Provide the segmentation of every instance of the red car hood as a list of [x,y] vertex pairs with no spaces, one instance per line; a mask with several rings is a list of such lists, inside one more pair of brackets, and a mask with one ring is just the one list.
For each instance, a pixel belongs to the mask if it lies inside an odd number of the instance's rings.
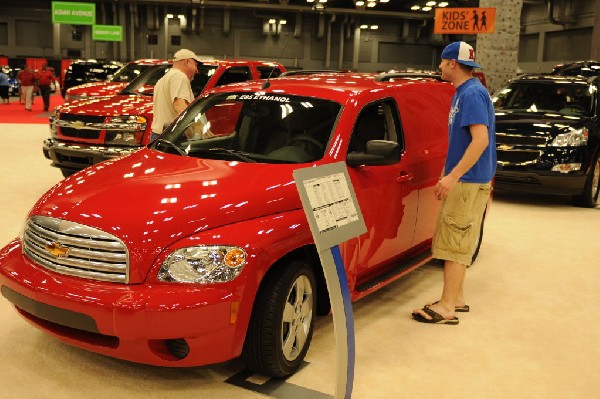
[[116,95],[106,98],[92,98],[65,103],[56,109],[61,113],[102,116],[129,115],[134,115],[147,114],[152,112],[153,100],[152,96],[146,95]]
[[[86,169],[62,181],[45,194],[32,209],[31,214],[48,216],[80,223],[103,230],[120,238],[130,250],[130,283],[138,283],[144,280],[155,258],[161,250],[178,240],[194,233],[262,216],[301,208],[301,202],[291,173],[298,165],[281,164],[272,166],[269,173],[264,173],[264,165],[229,161],[200,159],[166,154],[144,148],[126,157],[101,163]],[[108,163],[114,164],[109,168],[105,168]]]
[[90,96],[109,96],[117,94],[121,90],[129,83],[126,82],[95,82],[91,83],[84,84],[68,89],[67,92],[70,95],[77,96],[81,96],[85,95]]

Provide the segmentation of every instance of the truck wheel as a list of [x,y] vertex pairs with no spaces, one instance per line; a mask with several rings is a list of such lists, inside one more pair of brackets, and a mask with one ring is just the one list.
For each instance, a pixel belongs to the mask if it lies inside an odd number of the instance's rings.
[[600,159],[597,154],[588,174],[582,194],[578,196],[573,197],[573,203],[575,206],[593,208],[597,205],[600,192]]
[[316,298],[316,282],[314,274],[310,267],[303,261],[294,261],[279,268],[270,275],[262,286],[255,302],[251,319],[249,325],[243,352],[243,359],[248,367],[261,374],[276,377],[285,377],[294,373],[300,366],[308,350],[313,335]]

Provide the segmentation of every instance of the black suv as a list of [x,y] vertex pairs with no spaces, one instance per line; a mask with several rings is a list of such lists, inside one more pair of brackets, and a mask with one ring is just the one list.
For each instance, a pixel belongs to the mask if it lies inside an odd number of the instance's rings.
[[600,108],[598,93],[600,77],[585,77],[540,75],[523,75],[510,81],[493,96],[496,113],[496,135],[498,162],[495,182],[497,189],[572,196],[574,205],[593,208],[598,203],[600,174],[599,148],[600,144]]
[[81,60],[77,60],[70,64],[66,72],[63,84],[61,88],[61,93],[64,99],[65,98],[66,90],[71,87],[77,86],[85,83],[105,81],[122,68],[124,64],[116,61]]

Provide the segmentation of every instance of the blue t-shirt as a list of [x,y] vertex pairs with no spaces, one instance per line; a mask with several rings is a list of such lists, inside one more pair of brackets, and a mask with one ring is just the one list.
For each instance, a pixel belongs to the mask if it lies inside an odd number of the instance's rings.
[[489,144],[475,164],[461,177],[460,181],[472,183],[486,183],[492,180],[496,170],[495,114],[491,98],[487,90],[477,78],[471,78],[458,87],[453,97],[449,117],[449,147],[445,167],[445,174],[450,173],[458,163],[472,140],[469,127],[474,124],[482,124],[488,127]]

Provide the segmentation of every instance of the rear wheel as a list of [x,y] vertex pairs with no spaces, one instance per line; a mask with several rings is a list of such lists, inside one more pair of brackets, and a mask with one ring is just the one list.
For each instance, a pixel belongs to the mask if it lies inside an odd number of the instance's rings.
[[313,334],[316,298],[316,280],[312,270],[304,261],[294,261],[279,268],[272,273],[261,287],[255,303],[247,334],[243,352],[243,359],[248,367],[261,374],[278,377],[285,377],[294,373],[300,366],[308,350]]
[[600,191],[600,159],[597,154],[587,177],[584,189],[581,195],[573,197],[573,203],[575,206],[591,208],[595,207],[598,203]]

